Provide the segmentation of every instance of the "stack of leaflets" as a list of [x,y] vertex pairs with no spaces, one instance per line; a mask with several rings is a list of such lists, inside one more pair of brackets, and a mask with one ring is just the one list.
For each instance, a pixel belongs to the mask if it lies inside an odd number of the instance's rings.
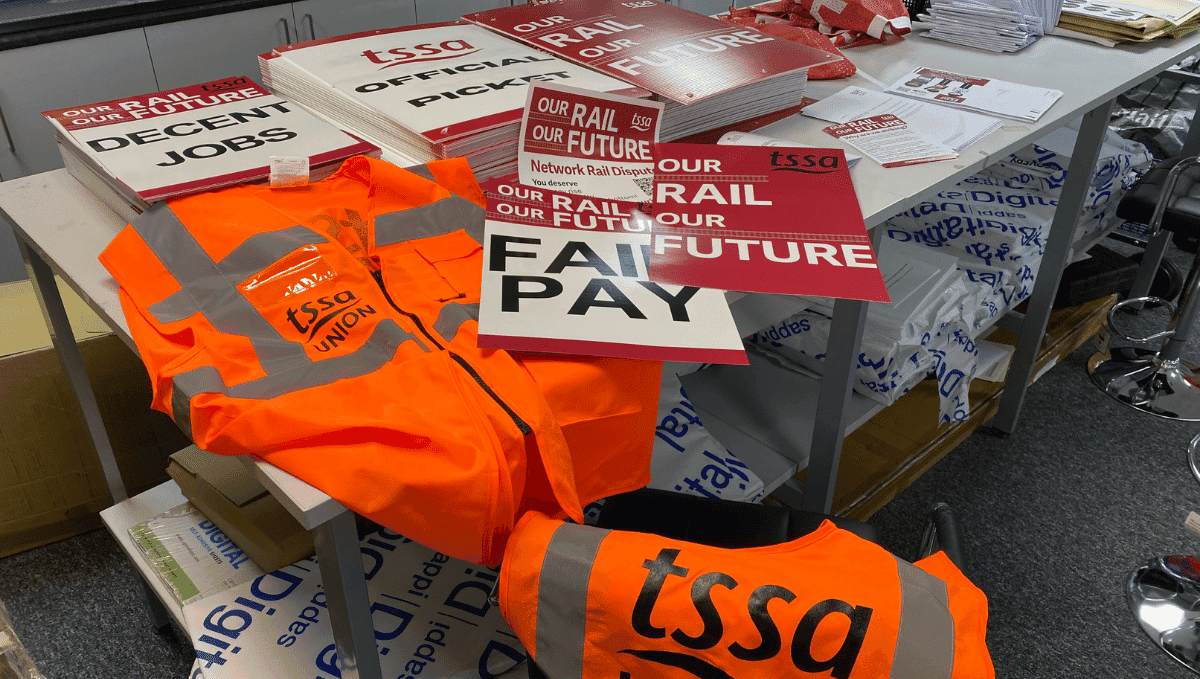
[[243,76],[121,99],[42,113],[54,126],[65,169],[128,222],[157,201],[235,184],[278,180],[281,160],[301,167],[299,181],[316,181],[334,172],[346,158],[359,154],[378,156],[380,149],[311,115],[300,107],[268,92]]
[[464,15],[464,19],[530,45],[646,89],[665,104],[659,138],[670,141],[800,104],[807,82],[807,68],[836,61],[839,56],[659,2],[622,2],[618,0],[576,0],[566,3],[520,5]]
[[350,128],[371,141],[420,163],[464,155],[479,178],[511,174],[516,168],[518,132],[530,82],[554,82],[591,90],[637,96],[648,94],[621,81],[581,67],[464,22],[449,22],[358,33],[284,46],[259,56],[263,80],[272,90]]
[[841,124],[885,114],[892,114],[906,122],[911,129],[958,152],[982,138],[1000,129],[1004,125],[1001,120],[988,116],[900,97],[855,86],[851,86],[804,108],[801,112],[806,116]]
[[997,52],[1015,52],[1029,45],[1048,32],[1058,23],[1063,0],[931,0],[926,13],[919,15],[913,29],[926,29],[920,34],[927,37]]
[[1179,38],[1200,28],[1200,3],[1195,0],[1130,0],[1126,2],[1102,3],[1092,0],[1065,0],[1060,21],[1054,34],[1083,38],[1111,46],[1121,42],[1144,42],[1163,37]]
[[1061,91],[988,78],[960,74],[920,66],[898,80],[888,88],[886,92],[957,108],[1028,122],[1035,122],[1063,95]]

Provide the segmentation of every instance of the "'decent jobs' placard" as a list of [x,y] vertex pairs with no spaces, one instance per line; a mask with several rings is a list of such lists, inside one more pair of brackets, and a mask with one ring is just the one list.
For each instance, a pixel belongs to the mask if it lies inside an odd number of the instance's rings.
[[676,361],[746,364],[747,360],[723,292],[718,290],[654,283],[648,277],[652,220],[633,203],[578,196],[495,180],[483,184],[488,194],[488,214],[485,226],[484,265],[479,320],[479,346],[518,350]]

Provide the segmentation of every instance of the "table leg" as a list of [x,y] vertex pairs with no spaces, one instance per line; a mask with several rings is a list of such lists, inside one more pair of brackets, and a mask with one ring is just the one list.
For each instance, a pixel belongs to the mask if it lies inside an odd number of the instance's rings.
[[326,597],[341,675],[342,679],[382,679],[363,567],[354,515],[349,511],[343,511],[332,519],[313,529],[314,545]]
[[[837,299],[834,304],[829,337],[814,424],[801,509],[830,514],[836,484],[846,424],[846,411],[852,394],[868,303],[860,300]],[[873,235],[873,248],[878,251],[884,229],[876,228]]]
[[61,298],[53,272],[40,255],[17,237],[34,290],[64,372],[84,418],[89,435],[94,446],[114,504],[124,501],[128,497],[90,382]]
[[1068,168],[1066,177],[1050,228],[1043,256],[1021,328],[1017,346],[1005,382],[998,411],[990,425],[1004,433],[1012,433],[1015,429],[1028,385],[1031,381],[1052,306],[1074,238],[1075,228],[1105,136],[1114,99],[1101,104],[1084,116]]

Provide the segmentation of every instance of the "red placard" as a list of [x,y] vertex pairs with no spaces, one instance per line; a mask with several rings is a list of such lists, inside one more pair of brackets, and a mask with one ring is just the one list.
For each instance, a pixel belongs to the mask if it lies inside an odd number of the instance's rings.
[[650,279],[657,282],[751,292],[807,295],[889,302],[889,297],[874,256],[843,152],[839,149],[718,146],[688,144],[658,144],[655,183],[654,221]]
[[777,39],[753,29],[737,26],[657,1],[577,0],[570,2],[514,6],[465,15],[463,19],[685,104],[774,77],[838,60],[835,55],[792,42]]

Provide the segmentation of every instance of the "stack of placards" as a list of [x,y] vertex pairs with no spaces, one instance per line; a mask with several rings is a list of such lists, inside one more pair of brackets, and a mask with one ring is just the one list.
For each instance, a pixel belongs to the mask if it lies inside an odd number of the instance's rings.
[[659,2],[622,2],[618,0],[576,0],[572,2],[514,6],[465,15],[464,19],[650,91],[665,104],[660,138],[669,141],[798,105],[807,84],[807,68],[838,60],[836,55]]
[[919,67],[902,77],[889,87],[886,92],[927,101],[946,106],[1028,122],[1036,122],[1064,93],[1058,90],[1037,87],[995,79],[955,73],[933,68]]
[[[344,159],[357,154],[379,155],[379,148],[320,120],[298,106],[268,92],[243,76],[116,100],[44,112],[44,116],[54,125],[60,152],[67,170],[123,218],[130,222],[154,202],[240,183],[271,181],[278,186],[285,167],[301,166],[300,181],[316,181],[334,172]],[[295,173],[288,169],[286,183],[295,183]]]
[[926,13],[919,16],[912,28],[925,30],[920,34],[928,37],[996,52],[1015,52],[1027,46],[1050,31],[1058,22],[1063,0],[931,0]]
[[280,47],[259,57],[263,80],[272,90],[346,125],[366,138],[420,162],[465,155],[479,178],[509,174],[515,170],[518,130],[530,82],[557,82],[591,90],[641,96],[647,93],[624,82],[581,67],[462,21],[363,32]]
[[1084,38],[1111,45],[1121,42],[1144,42],[1163,37],[1179,38],[1200,28],[1200,3],[1193,0],[1135,0],[1114,3],[1091,0],[1064,0],[1063,14],[1054,33]]

